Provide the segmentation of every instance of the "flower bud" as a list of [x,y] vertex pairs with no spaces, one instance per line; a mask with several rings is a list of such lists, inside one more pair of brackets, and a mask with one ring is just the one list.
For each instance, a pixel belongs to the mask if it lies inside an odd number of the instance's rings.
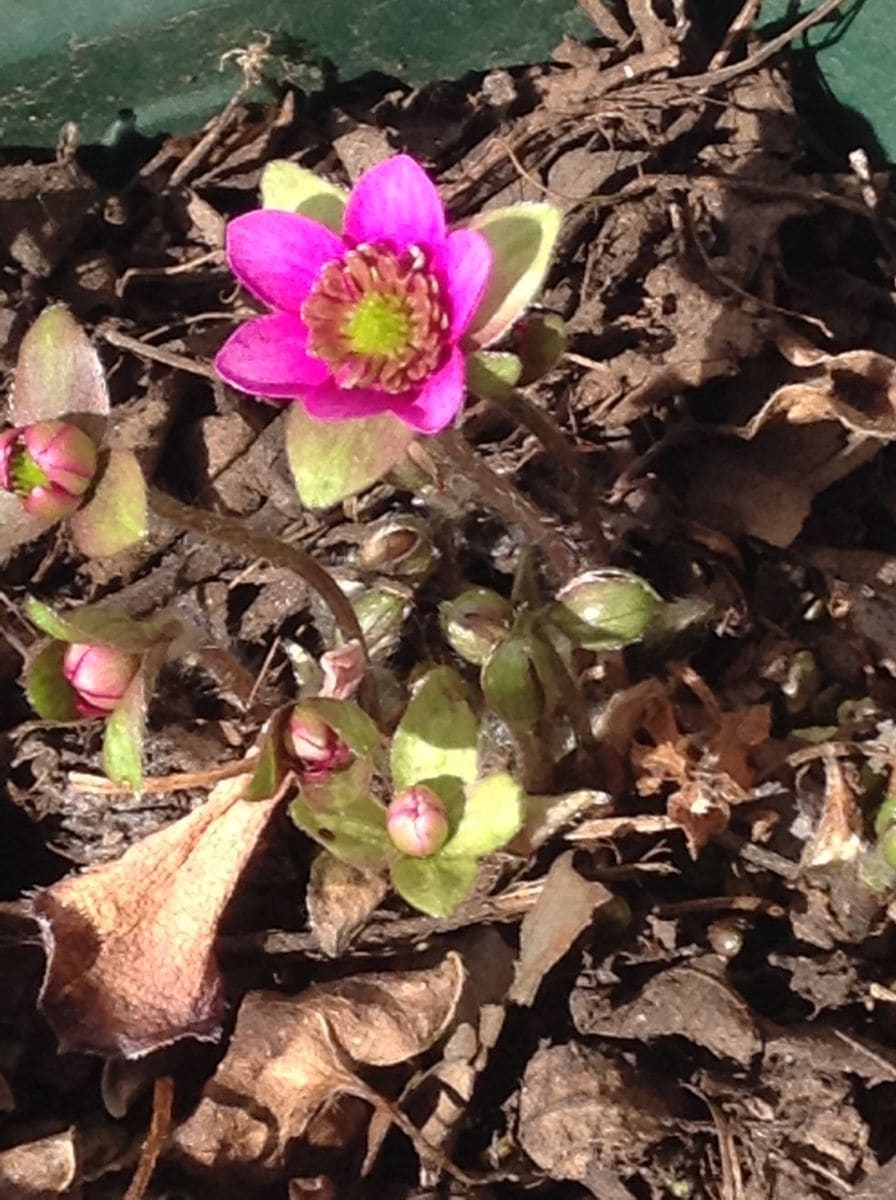
[[526,638],[513,636],[497,647],[483,666],[480,681],[486,704],[513,730],[526,730],[532,727],[547,710],[546,691],[533,660],[532,650]]
[[430,573],[435,561],[435,552],[430,531],[426,522],[420,518],[412,516],[388,517],[378,522],[369,529],[359,551],[358,559],[360,566],[366,570],[379,571],[387,575],[416,580],[423,579]]
[[388,808],[386,816],[387,832],[394,846],[402,853],[411,857],[424,858],[435,854],[447,840],[449,829],[445,808],[439,796],[429,788],[422,785],[414,785],[403,790],[394,797]]
[[290,715],[283,733],[284,750],[303,776],[319,778],[345,765],[352,757],[350,749],[335,730],[310,707],[300,705],[295,707]]
[[641,639],[662,600],[658,593],[641,578],[630,572],[612,568],[606,568],[586,572],[568,583],[557,595],[557,603],[550,608],[550,622],[576,645],[589,650],[616,650]]
[[385,587],[368,590],[355,597],[351,602],[366,642],[370,655],[389,653],[398,640],[405,620],[410,610],[410,603],[413,593],[402,584],[391,584]]
[[141,663],[140,656],[126,652],[114,647],[72,643],[67,647],[63,657],[63,675],[75,692],[78,712],[85,717],[106,716],[116,708],[139,670]]
[[443,602],[439,607],[439,621],[444,636],[451,647],[465,661],[474,665],[482,665],[497,646],[508,636],[513,618],[513,609],[509,602],[497,593],[488,588],[470,588],[452,601]]
[[515,351],[522,363],[521,384],[526,385],[539,379],[555,366],[567,349],[568,335],[565,323],[560,315],[553,312],[531,312],[520,320],[511,332],[511,339]]
[[79,427],[57,420],[50,420],[0,433],[0,487],[19,496],[26,512],[54,522],[71,514],[77,509],[96,472],[97,452],[93,441]]

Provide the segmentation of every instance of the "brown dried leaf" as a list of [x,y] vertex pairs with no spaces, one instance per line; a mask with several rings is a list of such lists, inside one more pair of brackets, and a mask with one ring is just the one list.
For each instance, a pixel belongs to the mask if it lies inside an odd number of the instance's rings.
[[[428,970],[364,975],[314,987],[297,998],[262,992],[250,993],[242,1003],[229,1051],[204,1091],[197,1109],[174,1134],[179,1150],[200,1166],[253,1166],[266,1169],[278,1166],[288,1141],[308,1134],[313,1119],[338,1096],[364,1090],[352,1072],[352,1066],[394,1066],[416,1057],[440,1039],[452,1020],[466,977],[460,958],[451,952],[439,965]],[[344,1147],[353,1131],[342,1126],[333,1131]]]
[[568,952],[580,934],[592,921],[595,911],[613,900],[612,893],[599,882],[586,881],[573,867],[573,851],[562,855],[553,863],[534,907],[527,913],[522,922],[520,951],[516,967],[516,977],[507,999],[520,1005],[531,1006],[545,976]]
[[855,792],[843,764],[831,754],[824,759],[825,779],[822,813],[813,837],[805,846],[802,858],[802,865],[807,868],[828,866],[853,860],[862,848],[862,814],[857,801]]
[[217,1037],[223,1006],[222,987],[212,942],[221,913],[278,800],[250,803],[242,799],[249,777],[242,776],[219,783],[204,806],[134,845],[120,859],[67,878],[36,895],[31,906],[40,923],[48,960],[40,1004],[59,1040],[61,1050],[137,1057],[186,1035],[207,1039]]
[[384,877],[375,873],[361,871],[323,851],[313,860],[306,896],[306,901],[310,925],[317,936],[322,950],[331,957],[338,957],[351,942],[352,938],[365,924],[384,898],[388,890],[388,885]]
[[74,1126],[32,1142],[13,1147],[0,1152],[0,1200],[52,1200],[69,1192],[76,1179],[78,1163]]

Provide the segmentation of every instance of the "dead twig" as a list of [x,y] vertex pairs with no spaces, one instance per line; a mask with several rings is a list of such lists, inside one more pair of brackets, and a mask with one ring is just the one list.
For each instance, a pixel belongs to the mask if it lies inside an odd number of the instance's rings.
[[155,1080],[151,1121],[150,1128],[144,1143],[136,1172],[122,1200],[143,1200],[170,1131],[171,1125],[174,1091],[173,1077],[164,1076]]

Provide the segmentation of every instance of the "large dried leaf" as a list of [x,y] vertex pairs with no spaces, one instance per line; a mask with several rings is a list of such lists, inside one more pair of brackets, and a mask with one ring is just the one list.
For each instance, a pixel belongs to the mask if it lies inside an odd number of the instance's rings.
[[249,779],[245,775],[219,784],[203,807],[134,845],[118,860],[66,878],[33,897],[33,910],[40,922],[48,960],[40,1004],[64,1051],[83,1051],[106,1055],[139,1056],[187,1035],[210,1040],[218,1035],[224,995],[212,944],[219,917],[278,800],[250,803],[241,799]]
[[363,975],[314,987],[296,998],[267,992],[251,992],[242,1003],[229,1051],[205,1089],[197,1109],[175,1133],[177,1148],[201,1166],[278,1167],[288,1141],[302,1137],[321,1108],[341,1093],[351,1093],[360,1086],[353,1073],[355,1068],[393,1066],[412,1060],[437,1042],[451,1024],[466,978],[459,956],[451,952],[437,967],[426,970]]
[[23,339],[15,375],[11,406],[12,423],[19,426],[81,414],[104,418],[109,413],[109,398],[102,364],[88,337],[65,306],[54,305],[45,309],[30,328]]

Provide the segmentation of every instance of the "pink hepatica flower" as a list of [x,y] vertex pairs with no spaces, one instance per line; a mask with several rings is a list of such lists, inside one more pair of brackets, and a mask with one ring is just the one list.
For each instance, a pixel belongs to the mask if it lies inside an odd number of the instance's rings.
[[400,154],[365,172],[348,197],[341,236],[306,215],[264,208],[233,219],[227,230],[227,258],[240,283],[274,311],[241,325],[219,351],[214,366],[226,383],[265,398],[301,400],[310,416],[330,422],[391,412],[414,430],[430,435],[450,425],[464,402],[466,363],[460,345],[489,283],[493,256],[486,236],[474,229],[448,230],[443,202],[435,186],[412,158]]

